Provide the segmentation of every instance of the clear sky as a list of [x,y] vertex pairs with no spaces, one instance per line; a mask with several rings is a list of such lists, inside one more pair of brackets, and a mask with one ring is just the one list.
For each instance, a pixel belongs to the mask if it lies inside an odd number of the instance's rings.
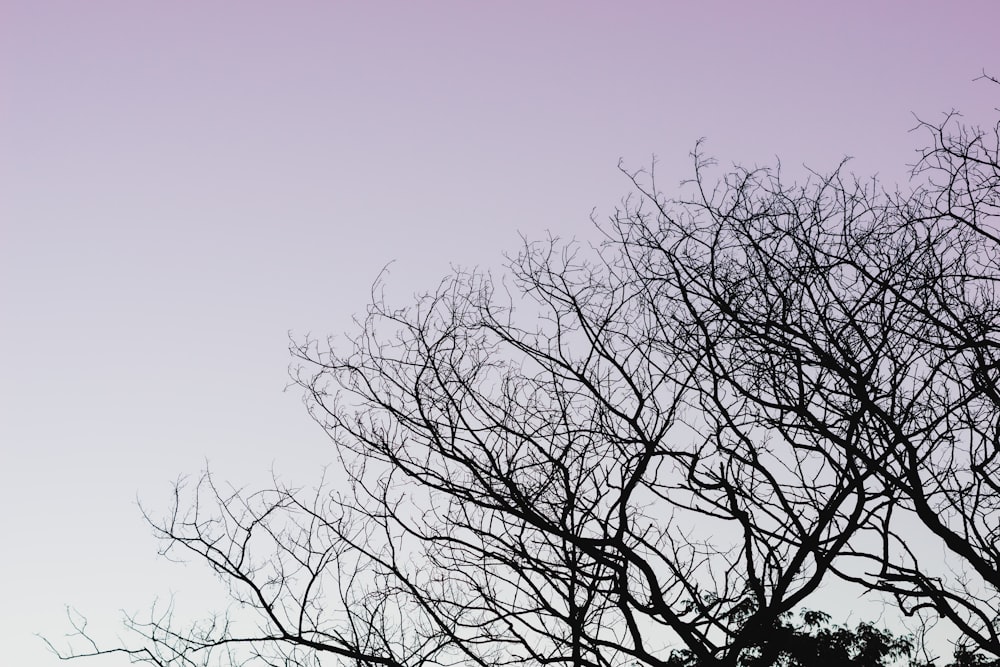
[[520,243],[518,234],[594,238],[590,212],[605,216],[628,190],[616,164],[642,167],[657,155],[664,188],[688,174],[688,152],[700,136],[723,163],[769,163],[778,155],[787,169],[832,167],[845,155],[855,156],[854,170],[898,179],[922,138],[908,132],[916,120],[955,108],[984,119],[1000,102],[995,89],[972,81],[983,69],[1000,74],[1000,4],[995,1],[710,2],[425,2],[0,0],[0,575],[1,663],[45,667],[58,663],[31,633],[60,634],[64,604],[75,605],[100,625],[174,591],[197,612],[205,578],[197,567],[163,564],[135,503],[138,496],[155,511],[165,506],[171,481],[210,462],[220,477],[253,485],[273,469],[307,483],[332,458],[324,436],[307,417],[295,392],[286,392],[287,334],[345,332],[383,265],[392,260],[389,293],[399,299],[435,283],[453,264],[495,266]]

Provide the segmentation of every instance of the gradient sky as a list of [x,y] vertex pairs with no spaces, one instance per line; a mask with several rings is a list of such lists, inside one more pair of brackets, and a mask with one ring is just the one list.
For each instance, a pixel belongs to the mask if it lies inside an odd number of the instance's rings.
[[995,88],[971,81],[983,70],[1000,73],[1000,2],[962,2],[408,2],[0,0],[0,555],[2,664],[48,667],[58,663],[31,633],[61,634],[66,603],[85,611],[97,627],[115,628],[117,609],[140,610],[172,592],[195,613],[214,595],[200,568],[163,563],[135,502],[138,496],[155,512],[165,507],[172,480],[209,462],[221,478],[252,485],[275,469],[288,479],[312,482],[332,452],[286,383],[287,333],[342,333],[365,304],[373,278],[392,259],[388,294],[398,300],[435,284],[451,264],[497,266],[524,234],[594,239],[591,211],[603,218],[629,190],[617,162],[639,168],[657,155],[662,188],[689,174],[688,152],[700,136],[722,163],[764,164],[780,157],[787,171],[830,168],[850,154],[856,172],[900,179],[923,138],[907,132],[916,122],[954,108],[984,120],[1000,102]]

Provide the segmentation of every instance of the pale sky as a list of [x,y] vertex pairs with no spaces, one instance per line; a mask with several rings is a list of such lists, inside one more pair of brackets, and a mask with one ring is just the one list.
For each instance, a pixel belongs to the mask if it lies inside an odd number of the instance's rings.
[[0,543],[2,664],[47,667],[60,664],[31,633],[61,634],[67,603],[113,632],[119,608],[138,611],[173,592],[195,613],[212,595],[200,568],[162,562],[135,503],[138,496],[155,511],[165,507],[172,480],[210,462],[218,477],[252,485],[275,471],[308,484],[333,456],[323,433],[309,420],[295,391],[286,392],[287,336],[348,331],[380,269],[393,259],[388,292],[397,300],[435,284],[454,264],[493,267],[526,236],[596,237],[589,215],[606,216],[629,189],[616,164],[640,168],[657,155],[663,188],[690,174],[688,152],[701,136],[722,163],[764,164],[780,157],[786,171],[832,168],[845,155],[854,156],[854,171],[899,180],[923,138],[908,131],[917,121],[957,107],[975,120],[1000,104],[995,89],[972,80],[983,70],[1000,73],[997,0],[946,3],[911,0],[830,2],[409,2],[0,0]]

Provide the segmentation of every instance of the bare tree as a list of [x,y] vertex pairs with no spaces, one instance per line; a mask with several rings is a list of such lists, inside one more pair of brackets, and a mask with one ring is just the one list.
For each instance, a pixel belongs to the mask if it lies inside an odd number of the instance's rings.
[[[1000,398],[996,385],[996,267],[997,144],[982,132],[951,130],[950,120],[943,124],[914,171],[921,185],[905,195],[847,177],[845,167],[796,187],[783,184],[779,170],[737,170],[710,187],[707,161],[696,151],[692,197],[667,200],[648,173],[629,174],[638,191],[602,229],[607,242],[595,249],[558,241],[527,242],[502,279],[460,270],[406,308],[392,308],[377,290],[353,340],[294,341],[295,381],[304,389],[310,411],[335,443],[338,480],[308,491],[282,485],[250,494],[223,489],[207,472],[197,483],[178,485],[172,514],[152,520],[168,554],[184,553],[208,564],[227,585],[234,607],[229,613],[184,627],[168,612],[125,621],[134,638],[106,649],[91,641],[81,621],[74,656],[124,652],[136,661],[160,665],[422,665],[723,666],[775,664],[789,613],[807,604],[821,583],[837,576],[895,596],[905,614],[929,608],[952,622],[977,646],[999,654],[996,615]],[[930,571],[906,530],[915,525],[947,548],[970,574]]]

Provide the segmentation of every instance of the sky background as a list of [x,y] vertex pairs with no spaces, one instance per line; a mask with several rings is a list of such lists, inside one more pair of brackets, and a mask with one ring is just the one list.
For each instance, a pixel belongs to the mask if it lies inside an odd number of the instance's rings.
[[987,121],[1000,101],[996,88],[972,81],[983,69],[1000,74],[997,0],[958,2],[340,2],[0,0],[0,577],[0,663],[44,667],[60,664],[32,633],[60,636],[67,603],[87,613],[96,627],[116,628],[118,609],[138,611],[173,592],[195,612],[217,600],[200,568],[163,562],[135,501],[138,497],[155,512],[166,507],[172,481],[210,462],[218,477],[251,486],[275,471],[308,484],[332,458],[330,447],[287,384],[288,335],[343,333],[367,302],[371,283],[390,260],[389,297],[399,302],[437,282],[453,265],[495,267],[520,244],[519,235],[596,239],[590,216],[606,217],[629,188],[616,166],[645,167],[656,154],[663,189],[690,174],[688,153],[700,136],[722,163],[765,164],[780,156],[786,171],[830,168],[849,154],[855,171],[899,181],[923,138],[908,129],[953,107]]

